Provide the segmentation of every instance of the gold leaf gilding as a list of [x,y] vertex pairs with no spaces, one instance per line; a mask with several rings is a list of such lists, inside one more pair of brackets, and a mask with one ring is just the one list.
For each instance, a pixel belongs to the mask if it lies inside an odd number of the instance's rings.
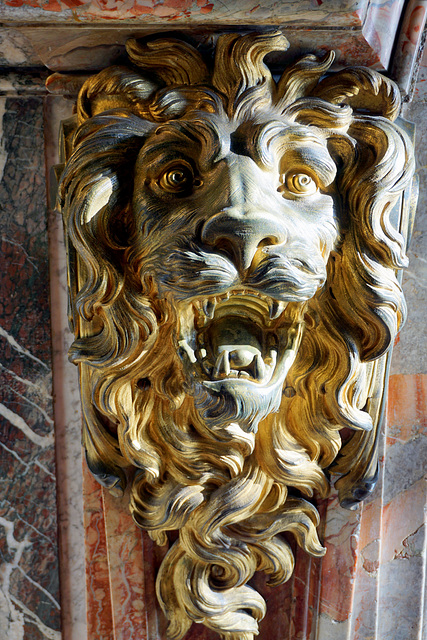
[[[382,404],[387,353],[405,316],[405,302],[395,273],[406,264],[404,240],[392,217],[410,186],[414,167],[412,146],[403,130],[394,123],[401,102],[396,85],[375,71],[355,67],[327,75],[334,55],[307,56],[287,67],[277,83],[263,59],[270,51],[285,51],[289,43],[280,32],[265,34],[229,34],[218,37],[214,58],[179,39],[163,38],[129,42],[127,49],[135,70],[114,66],[89,79],[79,93],[76,130],[67,123],[63,144],[67,160],[58,189],[67,232],[71,313],[75,334],[70,358],[80,366],[84,426],[83,439],[90,469],[103,484],[118,491],[130,477],[132,517],[160,544],[166,544],[170,530],[180,531],[159,569],[157,597],[169,621],[168,637],[179,640],[194,622],[201,622],[227,640],[252,640],[267,609],[263,597],[247,584],[256,571],[265,571],[273,586],[290,578],[294,561],[285,533],[314,557],[325,553],[317,537],[318,513],[307,498],[328,493],[327,469],[341,475],[338,484],[343,503],[350,507],[367,493],[374,482],[379,419]],[[356,431],[341,451],[343,430]]]

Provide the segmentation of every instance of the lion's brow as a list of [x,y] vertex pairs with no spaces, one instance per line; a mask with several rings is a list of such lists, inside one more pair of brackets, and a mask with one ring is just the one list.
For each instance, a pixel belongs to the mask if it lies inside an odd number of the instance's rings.
[[254,148],[260,162],[269,168],[278,161],[284,160],[287,155],[288,159],[314,169],[326,186],[336,178],[336,166],[323,139],[307,127],[276,122],[271,122],[259,127],[258,133],[255,138]]
[[213,161],[223,153],[224,141],[224,136],[221,135],[219,123],[207,118],[201,118],[183,121],[173,121],[158,127],[152,138],[149,147],[150,154],[164,149],[166,145],[183,145],[187,148],[190,147],[197,150],[202,161],[205,158]]

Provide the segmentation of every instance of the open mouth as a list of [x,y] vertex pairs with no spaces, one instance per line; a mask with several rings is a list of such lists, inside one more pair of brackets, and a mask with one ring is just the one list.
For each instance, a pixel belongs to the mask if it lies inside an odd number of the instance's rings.
[[303,323],[302,318],[304,304],[292,302],[288,303],[279,301],[261,293],[245,289],[234,289],[220,295],[194,299],[185,306],[180,304],[180,319],[179,344],[181,356],[186,367],[197,379],[213,391],[243,385],[260,389],[283,382],[286,374],[293,362],[301,339]]

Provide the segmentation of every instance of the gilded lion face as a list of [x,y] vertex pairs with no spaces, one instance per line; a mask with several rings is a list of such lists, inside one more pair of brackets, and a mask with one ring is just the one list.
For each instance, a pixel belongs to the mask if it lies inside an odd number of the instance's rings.
[[[394,220],[397,207],[406,221],[402,197],[413,176],[413,150],[404,132],[393,123],[399,112],[400,94],[396,85],[373,70],[356,67],[328,75],[333,53],[319,59],[311,54],[293,62],[277,80],[263,61],[267,53],[285,51],[289,44],[280,32],[257,34],[222,34],[211,57],[184,41],[168,38],[127,43],[132,67],[109,67],[84,83],[77,102],[77,124],[64,123],[64,156],[71,152],[58,189],[67,232],[71,318],[76,333],[70,356],[80,367],[84,426],[83,437],[89,468],[105,486],[124,486],[130,477],[130,510],[136,522],[160,544],[171,544],[157,575],[157,597],[169,622],[168,639],[180,640],[194,621],[218,632],[223,640],[253,640],[267,608],[263,597],[247,584],[258,570],[267,573],[270,586],[286,581],[293,571],[294,558],[285,536],[292,533],[301,547],[315,557],[325,553],[317,536],[318,513],[307,498],[328,493],[328,469],[342,475],[337,483],[343,504],[352,505],[374,484],[381,380],[385,377],[385,355],[405,315],[405,303],[395,272],[406,264],[403,239]],[[342,431],[357,431],[341,449]]]
[[159,127],[151,134],[139,155],[136,165],[133,204],[136,226],[140,230],[142,251],[150,255],[143,271],[154,276],[160,297],[167,297],[177,311],[178,321],[176,340],[188,385],[206,418],[222,422],[232,417],[247,429],[255,429],[260,419],[279,408],[283,385],[300,347],[307,301],[314,297],[326,281],[326,264],[338,238],[337,197],[333,188],[337,169],[319,129],[280,121],[237,124],[213,119],[172,122]]

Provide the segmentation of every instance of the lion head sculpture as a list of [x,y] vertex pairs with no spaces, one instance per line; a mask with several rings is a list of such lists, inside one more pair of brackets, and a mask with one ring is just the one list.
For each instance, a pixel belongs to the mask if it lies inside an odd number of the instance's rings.
[[264,34],[226,34],[217,39],[214,59],[183,40],[164,38],[128,42],[127,50],[134,69],[112,66],[85,82],[77,102],[78,125],[58,190],[69,241],[71,308],[76,337],[70,355],[80,366],[87,458],[90,469],[109,488],[131,482],[131,513],[159,544],[166,544],[169,531],[179,530],[158,575],[158,597],[169,622],[169,638],[181,638],[194,621],[202,622],[228,640],[252,640],[265,611],[265,600],[247,584],[256,571],[268,572],[271,585],[285,581],[293,571],[293,555],[283,533],[290,532],[309,554],[323,555],[316,531],[318,513],[307,497],[326,494],[329,485],[325,473],[340,453],[343,429],[370,432],[373,420],[368,410],[370,365],[388,350],[405,316],[405,304],[395,271],[406,265],[403,238],[390,222],[390,213],[413,175],[412,151],[406,135],[393,123],[401,104],[396,85],[374,71],[357,67],[327,75],[334,54],[319,59],[311,54],[290,65],[276,82],[263,60],[267,53],[286,50],[289,42],[278,32]]

